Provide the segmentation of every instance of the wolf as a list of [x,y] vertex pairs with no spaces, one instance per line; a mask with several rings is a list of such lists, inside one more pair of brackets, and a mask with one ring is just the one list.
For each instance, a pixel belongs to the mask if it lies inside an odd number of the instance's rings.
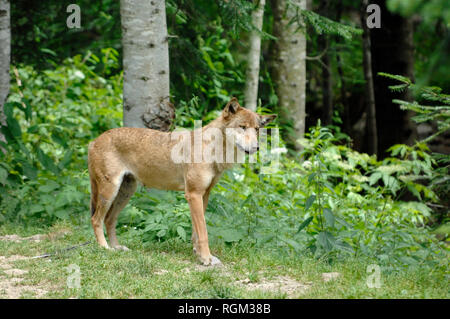
[[[221,263],[219,259],[211,254],[209,247],[205,213],[211,190],[219,180],[224,171],[232,166],[239,153],[253,154],[259,149],[258,140],[258,131],[276,118],[276,114],[260,115],[241,106],[236,98],[232,98],[221,112],[220,116],[205,126],[183,134],[175,134],[178,132],[164,132],[146,128],[121,127],[106,131],[88,145],[88,165],[91,187],[91,221],[98,244],[102,247],[123,250],[128,250],[126,246],[119,245],[116,234],[116,225],[118,216],[136,190],[139,181],[146,187],[167,190],[184,191],[191,212],[193,250],[202,265],[215,265]],[[210,159],[192,154],[199,146],[211,149],[211,143],[215,143],[214,156]],[[181,149],[192,151],[182,156],[182,160],[177,159],[175,150]],[[109,242],[109,246],[102,231],[105,224]],[[209,137],[196,141],[196,135]],[[217,134],[207,134],[212,131]]]

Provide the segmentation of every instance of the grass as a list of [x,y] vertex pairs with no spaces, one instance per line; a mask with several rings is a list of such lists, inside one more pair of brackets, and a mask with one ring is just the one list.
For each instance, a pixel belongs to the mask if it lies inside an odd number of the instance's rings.
[[[226,265],[221,268],[208,268],[199,266],[192,252],[191,243],[179,240],[145,243],[131,233],[125,233],[118,239],[132,250],[127,252],[106,250],[96,246],[92,231],[88,225],[80,227],[67,223],[58,223],[50,228],[28,227],[7,224],[0,226],[0,235],[16,234],[24,237],[39,233],[54,233],[62,229],[67,229],[71,232],[59,238],[48,238],[38,242],[25,241],[17,242],[0,240],[0,255],[5,256],[17,255],[32,256],[55,251],[91,240],[92,244],[58,254],[50,258],[17,260],[13,263],[14,267],[28,271],[19,285],[44,287],[48,292],[43,298],[287,298],[449,298],[448,278],[446,274],[418,269],[392,273],[381,273],[381,288],[369,288],[367,284],[369,261],[358,259],[350,259],[329,263],[325,261],[303,256],[280,256],[243,244],[237,244],[228,246],[218,243],[211,245],[212,252]],[[242,280],[255,284],[271,281],[276,281],[279,276],[287,277],[310,287],[302,292],[287,293],[277,289],[261,290],[249,290],[245,284],[238,283]],[[68,288],[69,265],[77,265],[80,270],[80,288]],[[325,283],[321,274],[326,272],[339,272],[340,277]],[[22,293],[23,299],[36,297],[31,293]],[[9,276],[0,269],[0,279]]]

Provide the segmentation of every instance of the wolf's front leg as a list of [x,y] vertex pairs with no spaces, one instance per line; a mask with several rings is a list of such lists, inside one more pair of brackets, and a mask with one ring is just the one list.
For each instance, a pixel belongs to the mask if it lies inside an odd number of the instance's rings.
[[206,223],[204,215],[203,202],[203,194],[196,192],[190,192],[186,191],[185,196],[189,204],[191,215],[193,230],[193,239],[194,251],[197,255],[203,265],[211,265],[220,264],[220,260],[217,258],[211,255],[209,248],[208,237],[206,226]]

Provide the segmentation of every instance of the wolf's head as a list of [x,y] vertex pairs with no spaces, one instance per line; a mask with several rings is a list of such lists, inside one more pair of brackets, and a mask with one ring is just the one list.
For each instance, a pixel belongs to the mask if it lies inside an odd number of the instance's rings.
[[275,119],[277,115],[260,115],[241,106],[236,98],[234,96],[227,104],[222,112],[222,117],[225,127],[227,138],[233,141],[237,147],[246,153],[251,154],[255,152],[259,149],[258,138],[259,129],[263,127]]

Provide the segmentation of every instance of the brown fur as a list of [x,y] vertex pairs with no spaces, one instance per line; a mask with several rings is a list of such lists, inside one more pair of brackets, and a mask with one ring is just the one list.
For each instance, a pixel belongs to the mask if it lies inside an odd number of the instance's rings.
[[[101,135],[89,145],[88,163],[91,185],[91,220],[98,243],[104,247],[109,248],[103,232],[103,221],[105,224],[111,247],[117,249],[128,249],[117,242],[115,230],[118,214],[126,205],[136,189],[138,181],[148,187],[166,190],[173,190],[184,191],[190,208],[193,228],[192,235],[194,250],[203,264],[208,265],[221,262],[210,254],[206,225],[204,216],[210,192],[212,188],[218,181],[223,171],[232,165],[225,163],[174,163],[171,158],[171,150],[178,141],[171,138],[171,133],[157,131],[152,129],[123,127],[109,130]],[[241,127],[258,129],[274,119],[276,115],[261,116],[240,106],[234,97],[227,105],[219,117],[200,130],[204,130],[209,127],[218,128],[222,132],[224,146],[228,141],[224,129]],[[251,152],[256,151],[257,135],[242,137],[244,148],[251,147]]]

